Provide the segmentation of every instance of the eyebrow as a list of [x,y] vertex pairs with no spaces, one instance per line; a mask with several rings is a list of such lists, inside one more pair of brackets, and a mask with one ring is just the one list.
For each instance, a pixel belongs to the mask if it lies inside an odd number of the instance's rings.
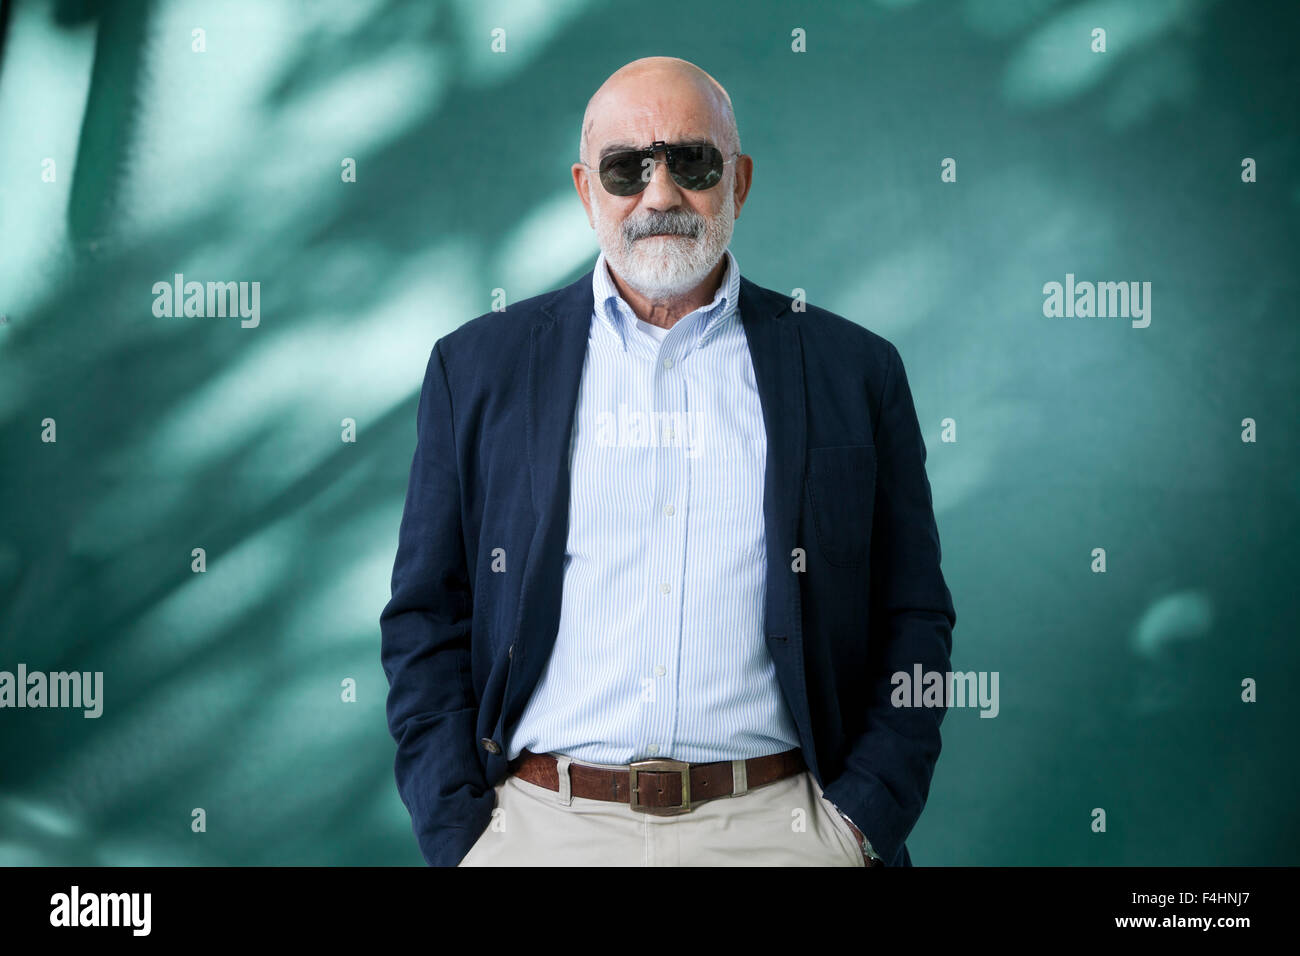
[[[621,143],[607,144],[600,152],[599,159],[603,159],[612,153],[628,151],[638,151],[646,149],[649,145],[641,146]],[[714,145],[706,138],[694,137],[672,142],[668,145],[695,146],[693,145]]]

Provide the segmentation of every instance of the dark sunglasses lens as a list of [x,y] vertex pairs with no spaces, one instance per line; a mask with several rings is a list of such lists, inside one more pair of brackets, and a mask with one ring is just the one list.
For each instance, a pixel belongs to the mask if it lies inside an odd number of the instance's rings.
[[724,164],[721,152],[716,147],[705,145],[673,147],[673,162],[670,168],[674,180],[684,188],[692,190],[701,190],[710,188],[720,180]]
[[643,153],[630,151],[611,154],[602,159],[599,166],[601,182],[607,191],[616,196],[626,196],[638,193],[646,187],[647,181],[643,176]]

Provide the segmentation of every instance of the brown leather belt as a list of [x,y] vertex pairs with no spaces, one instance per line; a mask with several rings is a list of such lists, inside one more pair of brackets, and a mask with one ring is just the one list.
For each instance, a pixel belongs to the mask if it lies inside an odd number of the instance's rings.
[[[569,769],[572,796],[623,803],[637,811],[655,815],[684,814],[707,800],[732,795],[734,788],[733,762],[688,763],[669,759],[649,759],[633,762],[625,769],[606,769],[570,762]],[[746,789],[753,789],[806,770],[800,748],[783,752],[745,760]],[[560,789],[556,758],[553,754],[536,754],[524,749],[509,765],[510,772],[524,780],[556,792]]]

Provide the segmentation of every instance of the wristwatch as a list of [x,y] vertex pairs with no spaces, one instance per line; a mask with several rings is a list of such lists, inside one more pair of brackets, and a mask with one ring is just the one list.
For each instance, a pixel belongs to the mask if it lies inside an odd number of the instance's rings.
[[828,798],[827,802],[831,805],[859,836],[862,850],[867,866],[884,866],[883,859],[875,852],[866,836],[850,817],[846,814]]

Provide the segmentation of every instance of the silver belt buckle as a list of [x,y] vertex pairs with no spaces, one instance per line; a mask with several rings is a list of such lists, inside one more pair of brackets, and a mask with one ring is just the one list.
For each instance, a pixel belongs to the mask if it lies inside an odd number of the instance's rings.
[[[671,759],[648,759],[629,763],[629,803],[632,810],[654,815],[675,815],[691,811],[690,790],[690,763]],[[648,771],[675,772],[681,774],[682,804],[663,807],[645,806],[638,802],[638,773]]]

